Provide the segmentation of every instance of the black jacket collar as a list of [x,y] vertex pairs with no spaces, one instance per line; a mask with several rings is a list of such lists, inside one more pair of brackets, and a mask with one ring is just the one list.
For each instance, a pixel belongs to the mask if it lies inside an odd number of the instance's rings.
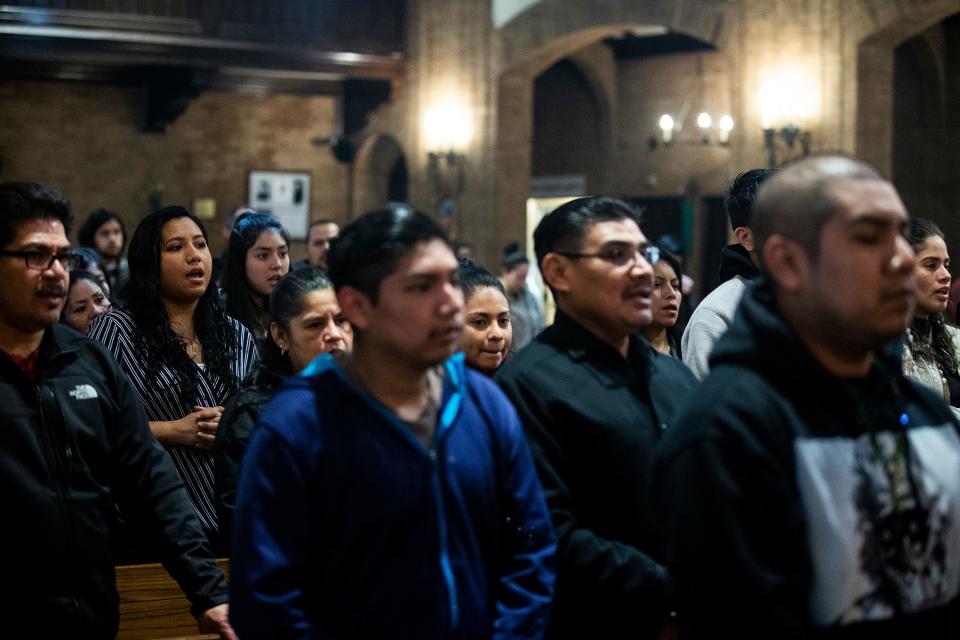
[[599,374],[606,379],[607,383],[626,384],[639,373],[646,371],[650,360],[650,348],[646,341],[635,335],[629,336],[628,357],[626,361],[616,349],[593,334],[574,319],[558,309],[552,327],[542,334],[545,340],[559,350],[565,351],[574,362],[586,362],[592,365]]
[[732,244],[722,248],[719,270],[720,281],[725,282],[736,276],[739,276],[750,281],[762,273],[753,262],[749,253],[739,244]]

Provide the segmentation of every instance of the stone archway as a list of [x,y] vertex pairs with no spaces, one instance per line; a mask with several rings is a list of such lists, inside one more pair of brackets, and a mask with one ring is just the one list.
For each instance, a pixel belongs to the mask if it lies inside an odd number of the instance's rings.
[[[525,220],[525,203],[528,196],[532,157],[533,105],[534,78],[555,63],[607,38],[629,31],[644,33],[680,32],[716,45],[727,9],[705,0],[662,0],[643,2],[632,0],[611,0],[600,5],[593,3],[571,3],[564,0],[544,0],[513,19],[497,33],[500,56],[499,72],[496,77],[495,174],[495,214],[497,223],[491,232],[496,234],[483,244],[490,246],[501,246],[512,239],[526,237]],[[601,91],[599,95],[609,102],[608,94]],[[588,69],[585,76],[590,80],[594,79]]]
[[893,162],[894,93],[894,50],[905,41],[958,12],[960,8],[955,0],[931,0],[924,3],[911,3],[910,7],[892,11],[876,29],[861,40],[857,48],[856,129],[855,150],[858,157],[876,166],[887,175],[891,174]]
[[406,161],[404,152],[398,141],[390,135],[377,135],[366,140],[359,149],[354,167],[352,219],[366,212],[382,208],[395,196],[391,192],[391,178],[396,183],[398,167],[402,167],[405,173]]

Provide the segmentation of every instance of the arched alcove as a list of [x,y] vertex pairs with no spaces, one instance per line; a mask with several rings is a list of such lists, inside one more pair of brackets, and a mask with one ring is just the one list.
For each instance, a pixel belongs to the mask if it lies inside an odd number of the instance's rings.
[[[659,0],[639,3],[631,0],[612,0],[602,3],[572,3],[561,0],[544,0],[515,18],[497,33],[501,64],[497,79],[495,141],[495,190],[496,236],[493,245],[500,246],[510,240],[526,236],[524,213],[533,161],[535,79],[559,61],[574,57],[580,51],[607,38],[630,32],[641,34],[673,32],[687,34],[710,44],[716,44],[728,7],[703,0]],[[588,72],[583,74],[590,84],[592,74]]]
[[567,58],[557,63],[536,78],[534,84],[534,105],[531,176],[580,175],[585,176],[588,194],[601,192],[602,164],[608,150],[606,130],[609,126],[609,108],[602,108],[603,96],[596,93],[579,67]]
[[407,201],[408,175],[406,159],[400,144],[393,137],[386,135],[379,135],[368,139],[362,144],[355,161],[354,192],[352,217],[356,217],[366,212],[381,208],[391,201]]
[[894,97],[895,90],[895,49],[911,38],[929,29],[957,12],[958,7],[956,0],[933,0],[918,6],[913,5],[889,12],[886,20],[878,25],[873,31],[860,40],[857,48],[856,95],[856,156],[873,164],[889,175],[893,165]]

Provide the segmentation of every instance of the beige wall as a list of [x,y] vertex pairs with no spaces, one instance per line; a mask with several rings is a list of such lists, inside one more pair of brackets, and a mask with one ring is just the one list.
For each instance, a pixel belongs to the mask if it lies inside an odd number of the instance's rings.
[[247,175],[250,170],[306,170],[312,175],[312,216],[346,218],[346,170],[334,160],[328,149],[314,147],[309,140],[330,135],[335,109],[333,98],[281,96],[267,98],[212,92],[203,93],[164,134],[139,132],[143,94],[139,89],[59,82],[5,82],[0,85],[0,150],[4,165],[3,179],[40,181],[61,189],[72,200],[78,224],[92,208],[105,207],[121,212],[131,232],[148,207],[148,194],[159,187],[163,203],[190,206],[194,198],[209,197],[217,200],[218,220],[207,222],[215,252],[221,249],[219,219],[247,199]]

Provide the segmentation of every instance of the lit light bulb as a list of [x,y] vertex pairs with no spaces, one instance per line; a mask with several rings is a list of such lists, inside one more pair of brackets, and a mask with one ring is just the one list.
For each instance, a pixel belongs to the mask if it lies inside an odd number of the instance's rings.
[[702,129],[709,129],[712,125],[712,118],[707,112],[703,112],[698,115],[697,120],[697,125]]
[[467,107],[452,102],[448,102],[430,107],[424,112],[423,125],[425,131],[427,149],[431,151],[442,152],[453,150],[463,150],[469,143],[472,137],[471,112]]
[[672,133],[674,126],[674,119],[668,114],[663,114],[659,120],[659,125],[662,131],[662,138],[664,143],[669,143],[672,139]]
[[718,124],[719,130],[719,141],[721,144],[725,144],[729,142],[730,133],[734,127],[734,123],[733,118],[729,115],[723,115],[720,119]]

